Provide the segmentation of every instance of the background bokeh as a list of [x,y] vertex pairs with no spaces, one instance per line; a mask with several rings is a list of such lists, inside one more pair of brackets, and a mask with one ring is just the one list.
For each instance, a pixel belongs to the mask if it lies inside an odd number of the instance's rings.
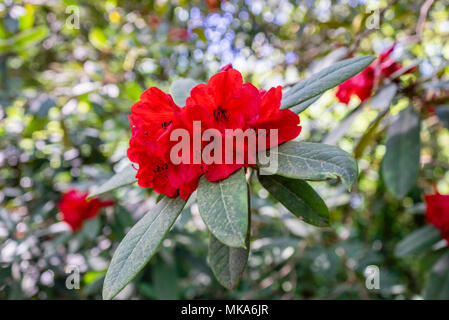
[[[395,245],[409,233],[425,224],[423,195],[431,192],[434,183],[442,193],[449,193],[449,133],[431,109],[449,102],[449,41],[449,1],[289,0],[210,0],[104,1],[36,0],[22,1],[2,0],[0,7],[0,299],[99,299],[106,270],[115,248],[132,225],[156,203],[157,194],[132,184],[107,196],[116,200],[116,205],[105,209],[76,233],[72,233],[61,217],[56,205],[64,191],[73,187],[84,190],[100,184],[125,165],[130,130],[127,116],[143,90],[153,85],[167,91],[174,79],[186,77],[204,81],[229,62],[243,74],[245,80],[265,89],[277,85],[288,86],[343,58],[364,54],[377,55],[396,42],[397,46],[393,58],[405,65],[418,65],[417,70],[400,78],[401,92],[390,102],[392,115],[411,102],[422,113],[421,169],[417,183],[404,199],[397,200],[387,190],[381,178],[380,165],[384,154],[387,122],[380,126],[359,157],[360,176],[357,187],[350,193],[336,183],[312,183],[331,209],[332,227],[321,229],[305,224],[291,214],[254,181],[251,256],[241,283],[233,292],[218,285],[207,264],[208,234],[194,203],[185,209],[156,256],[118,298],[155,299],[407,299],[423,297],[432,265],[447,248],[443,240],[435,249],[416,256],[398,258],[394,253]],[[375,106],[360,107],[343,127],[338,125],[360,104],[355,97],[348,106],[337,102],[334,90],[330,90],[301,115],[301,140],[332,143],[351,153],[362,135],[379,113]],[[364,271],[371,264],[380,268],[380,290],[366,289]],[[81,277],[80,290],[69,290],[65,284],[70,266],[78,266]],[[379,94],[377,102],[388,99]]]

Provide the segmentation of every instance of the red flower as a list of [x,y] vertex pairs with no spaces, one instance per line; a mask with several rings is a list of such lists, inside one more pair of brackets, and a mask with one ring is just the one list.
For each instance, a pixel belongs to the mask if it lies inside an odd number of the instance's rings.
[[300,120],[298,115],[288,109],[280,109],[282,97],[282,87],[278,86],[267,91],[263,90],[260,90],[261,104],[260,112],[258,118],[249,125],[256,130],[261,129],[267,129],[267,133],[269,129],[278,129],[278,139],[277,144],[270,140],[267,149],[269,149],[277,145],[296,138],[301,133],[301,127],[299,126]]
[[[282,88],[278,87],[265,91],[260,91],[250,83],[243,83],[242,75],[229,64],[211,78],[207,84],[199,84],[192,89],[184,107],[179,109],[170,96],[155,88],[148,89],[131,109],[130,123],[132,127],[132,135],[128,152],[129,159],[139,165],[137,174],[138,184],[142,187],[153,187],[156,191],[172,197],[178,194],[185,200],[197,188],[200,177],[203,173],[210,182],[226,178],[241,167],[254,165],[258,139],[257,135],[260,129],[265,129],[269,135],[270,129],[278,129],[278,141],[276,142],[270,138],[266,149],[297,137],[301,130],[298,116],[290,110],[280,108],[282,96]],[[173,134],[177,139],[178,129],[188,134],[187,139],[188,144],[187,155],[183,154],[183,148],[177,148],[178,144],[186,141],[170,141]],[[246,137],[243,144],[237,143],[234,130],[240,130],[254,136],[255,140],[251,142]],[[171,152],[180,159],[185,156],[181,162],[173,163]],[[206,130],[214,135],[207,138],[203,136]],[[232,151],[233,157],[230,164],[228,157]],[[199,134],[198,143],[194,142],[196,134]],[[201,126],[197,128],[194,121],[199,121]],[[241,161],[237,161],[240,155],[244,155]],[[248,153],[249,149],[254,150],[254,154]]]
[[91,219],[98,215],[100,209],[104,207],[110,206],[114,204],[114,202],[110,200],[102,200],[95,198],[87,200],[88,193],[81,192],[75,189],[71,189],[63,194],[62,199],[58,204],[58,206],[61,211],[63,216],[63,220],[70,225],[73,231],[78,231],[82,227],[84,220]]
[[168,34],[168,38],[173,41],[178,41],[180,42],[189,40],[191,36],[190,32],[187,29],[183,28],[173,27],[169,30]]
[[[382,83],[383,79],[391,77],[391,75],[402,68],[402,65],[389,58],[395,47],[394,45],[382,53],[373,63],[358,74],[339,85],[337,89],[336,96],[340,102],[348,104],[352,95],[357,95],[362,102],[370,98],[375,84]],[[412,72],[415,68],[411,68],[404,73]]]
[[428,223],[432,224],[439,229],[440,229],[442,237],[449,243],[449,195],[443,195],[436,192],[435,194],[431,194],[425,195],[427,205],[426,212],[426,219]]
[[221,0],[206,0],[206,3],[209,11],[217,11],[219,9]]
[[173,197],[177,195],[178,191],[185,200],[196,188],[201,171],[193,170],[189,166],[183,165],[177,167],[170,162],[169,155],[169,138],[175,117],[181,110],[174,102],[171,96],[154,87],[152,87],[144,92],[138,102],[133,105],[131,109],[130,122],[132,133],[127,153],[129,160],[139,165],[136,177],[140,186],[145,188],[150,187],[154,188],[158,192]]

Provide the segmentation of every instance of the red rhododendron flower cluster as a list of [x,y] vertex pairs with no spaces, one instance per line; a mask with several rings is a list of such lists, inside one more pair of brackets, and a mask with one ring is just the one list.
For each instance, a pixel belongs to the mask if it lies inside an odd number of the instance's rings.
[[427,205],[426,212],[426,218],[427,222],[431,224],[440,229],[442,237],[449,243],[449,195],[442,195],[437,192],[434,194],[429,194],[425,196],[426,201]]
[[[381,83],[383,79],[388,78],[394,73],[402,68],[402,65],[391,59],[390,56],[396,46],[394,45],[385,51],[365,69],[355,76],[340,84],[337,89],[336,96],[340,102],[348,104],[352,95],[358,96],[361,101],[364,101],[371,97],[374,86]],[[415,68],[410,68],[405,73],[412,72]]]
[[[141,96],[140,100],[132,106],[129,118],[132,131],[128,152],[129,159],[138,165],[137,179],[140,187],[153,187],[157,192],[173,197],[178,195],[185,200],[197,188],[200,176],[204,174],[209,181],[215,181],[226,178],[241,167],[248,167],[255,163],[248,156],[243,163],[220,161],[204,161],[204,157],[199,157],[193,148],[194,140],[190,145],[192,150],[189,155],[185,155],[189,161],[175,164],[170,160],[170,152],[177,142],[171,141],[170,136],[177,129],[182,129],[189,133],[190,140],[195,134],[195,130],[203,131],[212,129],[220,135],[210,140],[219,139],[224,147],[226,140],[235,139],[228,134],[229,129],[253,130],[256,134],[264,128],[269,136],[270,129],[277,129],[277,141],[269,137],[265,150],[297,137],[301,131],[298,115],[287,109],[280,109],[283,89],[279,86],[266,91],[258,89],[250,83],[244,83],[240,73],[229,65],[210,78],[207,84],[199,84],[192,89],[184,107],[177,106],[171,96],[154,87],[147,89]],[[243,153],[252,147],[247,140],[241,150],[235,150],[238,146],[232,141],[233,151],[223,147],[222,157],[225,158],[230,152]],[[201,139],[199,148],[206,151],[211,142]],[[195,128],[194,122],[201,122],[201,128]]]
[[114,202],[110,200],[102,200],[95,198],[87,200],[88,193],[79,191],[75,189],[71,189],[64,193],[61,200],[58,204],[58,206],[61,211],[63,216],[63,220],[70,225],[73,231],[78,231],[82,226],[85,220],[93,218],[98,215],[100,209],[104,207],[110,206],[114,204]]

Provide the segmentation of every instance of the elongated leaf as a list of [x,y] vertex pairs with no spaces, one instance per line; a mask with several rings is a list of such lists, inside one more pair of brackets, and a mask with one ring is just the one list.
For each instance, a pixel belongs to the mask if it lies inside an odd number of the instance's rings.
[[424,298],[431,300],[445,300],[449,299],[449,252],[445,254],[436,262],[431,271],[424,291]]
[[221,242],[231,247],[245,247],[245,242],[248,223],[248,210],[247,187],[244,169],[242,168],[226,179],[216,182],[210,182],[203,176],[200,180],[197,193],[197,200],[199,211],[204,222],[213,235]]
[[169,90],[172,96],[175,103],[179,106],[183,107],[186,103],[186,99],[189,97],[191,89],[198,84],[198,82],[192,79],[188,78],[181,78],[172,82],[172,83]]
[[317,143],[290,141],[279,146],[279,148],[270,150],[270,158],[277,158],[278,165],[269,168],[261,166],[261,174],[275,174],[295,179],[313,180],[317,181],[335,178],[340,178],[342,182],[349,190],[357,179],[358,171],[357,162],[350,154],[334,146]]
[[209,254],[208,252],[210,266],[216,278],[221,285],[231,290],[235,288],[239,282],[242,276],[247,263],[249,252],[249,243],[247,243],[247,248],[235,248],[227,246],[221,242],[211,234],[210,237]]
[[127,166],[121,171],[112,176],[111,178],[99,187],[89,194],[89,198],[100,195],[126,185],[136,182],[137,180],[135,177],[137,172],[131,165]]
[[231,290],[235,288],[239,282],[242,276],[248,260],[250,244],[250,222],[251,222],[249,194],[247,189],[248,206],[247,209],[248,222],[246,238],[245,240],[246,248],[235,248],[227,246],[219,241],[212,233],[210,236],[210,241],[208,255],[209,264],[217,280],[225,287]]
[[369,65],[375,58],[371,56],[362,56],[341,61],[313,75],[308,79],[297,84],[291,88],[285,98],[282,99],[281,108],[289,108],[317,96],[334,87],[357,74]]
[[438,117],[440,121],[443,125],[445,127],[448,129],[449,129],[449,105],[440,105],[435,109],[435,113]]
[[322,95],[318,95],[314,97],[313,97],[298,104],[291,107],[290,108],[294,113],[298,114],[305,110],[311,105],[319,99]]
[[441,240],[440,232],[435,226],[428,225],[413,232],[399,242],[395,248],[395,252],[396,256],[401,257],[411,254],[417,254],[422,252],[427,249],[429,249],[432,245]]
[[341,120],[337,127],[332,130],[323,138],[322,143],[331,145],[335,145],[346,133],[350,128],[352,124],[360,113],[364,110],[365,103],[361,103],[361,104],[347,114],[344,119]]
[[354,149],[354,155],[355,159],[359,159],[363,154],[364,151],[368,145],[369,145],[376,135],[379,126],[383,118],[385,117],[389,110],[387,109],[386,109],[378,115],[376,119],[372,122],[368,128],[359,140],[355,148]]
[[0,52],[11,51],[15,51],[17,52],[28,48],[39,43],[45,39],[49,35],[50,31],[47,26],[42,25],[34,28],[28,29],[16,34],[12,37],[5,40],[0,38]]
[[415,182],[419,170],[421,145],[420,144],[420,120],[418,115],[413,108],[409,107],[400,112],[388,131],[388,139],[386,145],[386,153],[383,159],[382,166],[382,174],[387,187],[393,194],[397,198],[403,198],[408,192]]
[[378,110],[383,111],[388,108],[389,108],[397,92],[398,88],[398,87],[395,83],[391,83],[391,84],[384,86],[383,87],[379,89],[378,93],[370,99],[370,103],[371,107]]
[[309,184],[302,180],[292,179],[276,175],[259,175],[259,180],[264,187],[270,194],[284,205],[291,213],[308,223],[321,227],[329,225],[329,212],[325,203]]
[[108,270],[106,276],[103,288],[103,299],[111,299],[119,293],[137,274],[149,261],[154,254],[185,205],[186,202],[180,198],[171,198],[167,197],[163,199],[138,222],[127,234],[120,244],[115,252]]

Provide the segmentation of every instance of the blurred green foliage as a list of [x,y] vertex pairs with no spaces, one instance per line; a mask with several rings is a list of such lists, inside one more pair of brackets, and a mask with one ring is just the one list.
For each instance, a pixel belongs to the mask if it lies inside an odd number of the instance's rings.
[[[449,1],[432,1],[280,0],[185,1],[181,0],[136,1],[21,1],[3,0],[0,8],[0,299],[100,299],[103,279],[114,249],[127,231],[156,201],[157,194],[131,185],[113,194],[118,204],[87,223],[79,233],[72,234],[61,221],[56,204],[62,192],[70,187],[85,189],[103,182],[126,163],[126,152],[130,132],[127,115],[142,91],[153,85],[167,91],[174,79],[185,77],[205,81],[222,66],[232,62],[244,75],[245,80],[265,89],[275,85],[287,86],[342,58],[359,54],[378,54],[393,43],[398,42],[396,59],[405,65],[418,64],[420,69],[397,80],[399,91],[383,110],[372,101],[355,114],[343,130],[337,126],[360,103],[354,98],[348,107],[337,102],[331,89],[301,115],[302,131],[299,139],[318,142],[335,133],[342,137],[333,143],[352,153],[357,145],[360,174],[358,185],[351,193],[332,183],[313,183],[331,211],[332,228],[315,228],[300,221],[272,198],[256,181],[251,182],[257,191],[252,202],[252,242],[249,264],[240,285],[233,292],[223,289],[213,277],[206,261],[208,236],[195,204],[186,208],[155,258],[118,297],[125,298],[176,299],[180,298],[287,299],[398,299],[422,297],[432,266],[447,250],[445,242],[419,255],[399,258],[394,255],[395,245],[412,231],[425,224],[423,194],[431,192],[432,183],[442,192],[449,193],[449,135],[444,105],[449,103],[448,61],[449,57]],[[421,141],[421,163],[418,181],[402,200],[395,199],[381,179],[381,161],[385,151],[386,134],[391,118],[410,103],[419,112],[422,120]],[[380,268],[380,289],[366,289],[364,272],[370,264]],[[78,266],[81,277],[80,290],[67,290],[68,266]],[[377,102],[387,100],[385,91],[379,90]],[[358,144],[369,127],[371,133]],[[440,111],[435,114],[430,110],[438,106]],[[384,120],[371,127],[380,116]]]

